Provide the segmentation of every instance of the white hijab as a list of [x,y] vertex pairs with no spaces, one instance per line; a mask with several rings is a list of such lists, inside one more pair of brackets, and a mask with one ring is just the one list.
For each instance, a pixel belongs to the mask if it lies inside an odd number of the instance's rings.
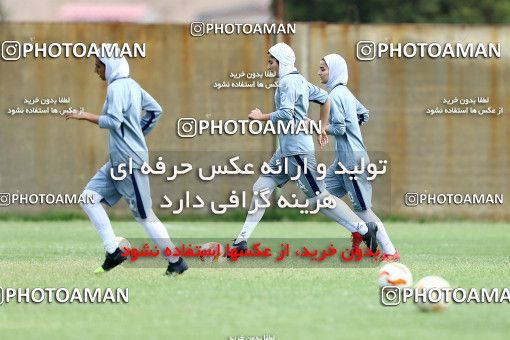
[[[120,58],[108,57],[100,57],[101,62],[105,65],[105,77],[108,84],[109,84],[115,80],[120,78],[124,78],[129,76],[129,65],[126,58],[124,56]],[[116,56],[120,55],[120,49],[115,45],[113,55]],[[111,50],[111,44],[104,44],[106,50]]]
[[268,52],[275,58],[279,61],[279,76],[280,78],[288,74],[298,70],[294,67],[295,59],[295,54],[291,47],[284,43],[278,43],[270,48]]
[[335,85],[340,84],[346,85],[348,81],[348,72],[347,65],[343,57],[337,54],[330,54],[326,56],[325,55],[324,59],[329,69],[329,78],[327,84],[328,89],[331,90]]

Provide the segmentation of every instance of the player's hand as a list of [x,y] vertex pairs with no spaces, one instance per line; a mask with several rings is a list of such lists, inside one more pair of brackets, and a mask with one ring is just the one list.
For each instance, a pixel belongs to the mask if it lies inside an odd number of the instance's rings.
[[248,117],[251,120],[261,120],[263,114],[262,113],[259,108],[255,108],[255,109],[251,111]]
[[320,135],[317,136],[317,139],[319,144],[321,148],[321,149],[328,144],[329,140],[329,138],[327,132],[327,127],[322,130]]
[[79,111],[75,109],[73,112],[65,115],[65,119],[67,120],[71,119],[80,120],[85,119],[85,118],[88,113],[89,112]]

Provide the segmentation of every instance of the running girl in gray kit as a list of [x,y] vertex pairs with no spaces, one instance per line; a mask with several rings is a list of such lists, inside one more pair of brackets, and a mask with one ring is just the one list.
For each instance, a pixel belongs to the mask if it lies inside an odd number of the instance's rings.
[[[93,203],[82,204],[82,207],[96,228],[103,241],[106,252],[105,262],[95,270],[96,274],[104,273],[119,265],[125,260],[107,214],[101,203],[113,207],[123,196],[135,218],[143,227],[163,254],[166,247],[175,248],[164,225],[156,216],[152,210],[152,203],[148,176],[141,173],[140,169],[144,162],[148,162],[148,151],[144,136],[148,134],[156,125],[162,115],[162,110],[160,106],[139,84],[129,77],[129,66],[125,57],[119,58],[106,58],[96,58],[95,65],[95,71],[101,79],[108,82],[106,99],[103,108],[102,116],[86,112],[75,112],[66,116],[66,120],[72,119],[88,121],[95,124],[109,132],[109,160],[95,175],[86,186],[83,194],[93,198]],[[169,263],[166,274],[181,274],[189,268],[181,257],[165,256]],[[119,164],[128,164],[132,164],[132,173],[126,176],[121,176],[118,171]],[[145,110],[145,115],[141,117],[141,110]]]
[[[348,174],[335,174],[336,170],[340,169],[339,162],[348,170],[352,170],[363,161],[368,164],[369,160],[367,151],[362,138],[360,126],[368,121],[368,111],[356,98],[347,87],[348,75],[347,63],[339,54],[331,54],[324,57],[320,62],[318,74],[322,83],[328,86],[331,103],[329,123],[325,129],[327,133],[335,137],[336,159],[328,169],[325,181],[326,187],[330,193],[340,198],[347,194],[352,202],[355,212],[363,221],[376,223],[378,227],[377,240],[383,251],[381,260],[385,262],[400,261],[400,256],[394,247],[381,221],[371,209],[372,187],[366,173],[353,177]],[[353,234],[353,249],[357,248],[361,242],[361,235]]]
[[[275,94],[275,101],[276,111],[265,115],[258,109],[254,109],[249,115],[249,119],[264,121],[270,120],[274,123],[281,121],[287,122],[292,121],[297,122],[307,120],[309,103],[311,101],[321,104],[321,122],[326,125],[330,102],[327,92],[308,82],[294,67],[295,55],[291,47],[283,43],[278,43],[268,50],[268,69],[276,74],[279,79],[279,85]],[[254,195],[252,201],[250,210],[253,210],[260,197],[261,191],[269,196],[276,187],[285,185],[292,177],[301,174],[297,181],[298,187],[305,193],[313,207],[317,207],[317,202],[329,196],[323,181],[318,180],[314,146],[312,135],[302,133],[294,134],[282,134],[278,135],[280,146],[271,159],[269,165],[276,170],[279,164],[288,163],[288,173],[275,175],[271,174],[260,176],[253,186]],[[332,208],[321,208],[320,211],[352,232],[359,232],[369,247],[375,252],[377,246],[376,239],[377,226],[372,223],[365,223],[342,201],[334,196],[336,206]],[[257,211],[248,215],[241,231],[232,245],[240,251],[247,249],[247,240],[264,214],[264,208],[259,207]],[[324,131],[318,138],[321,145],[327,143],[327,136]],[[303,170],[307,163],[307,175]]]

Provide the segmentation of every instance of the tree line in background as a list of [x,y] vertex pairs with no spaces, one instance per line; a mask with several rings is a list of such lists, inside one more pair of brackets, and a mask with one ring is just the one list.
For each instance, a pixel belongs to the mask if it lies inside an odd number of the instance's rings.
[[6,20],[6,13],[4,9],[2,1],[0,0],[0,22]]
[[358,23],[462,23],[467,24],[510,23],[510,0],[408,0],[329,0],[273,0],[272,8],[276,18],[280,18],[287,22],[298,21],[312,21]]
[[[296,21],[306,22],[311,21],[357,23],[452,23],[475,24],[499,24],[510,23],[510,0],[272,0],[272,9],[276,18],[289,22]],[[6,20],[7,15],[1,0],[0,1],[0,21]]]

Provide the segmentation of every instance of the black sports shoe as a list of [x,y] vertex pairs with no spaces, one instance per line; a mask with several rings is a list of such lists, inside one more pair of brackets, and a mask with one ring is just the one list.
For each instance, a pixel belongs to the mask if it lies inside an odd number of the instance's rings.
[[367,233],[364,235],[362,235],[363,240],[367,247],[370,248],[374,254],[377,250],[377,243],[376,236],[378,229],[378,227],[376,223],[372,222],[367,222],[366,224],[368,229]]
[[[232,246],[238,250],[238,252],[242,251],[246,251],[248,250],[247,241],[243,240],[237,244],[233,243],[233,245]],[[235,240],[233,241],[235,242]]]
[[174,263],[169,263],[168,267],[165,274],[167,275],[182,274],[189,268],[187,264],[183,259],[181,256],[178,261]]
[[[235,239],[234,242],[233,241],[231,249],[235,248],[237,251],[237,253],[243,253],[247,251],[248,250],[247,241],[244,240],[239,242],[240,243],[235,244]],[[229,253],[226,254],[227,259],[232,260]]]
[[127,257],[123,256],[122,255],[122,251],[118,248],[117,248],[114,253],[111,254],[107,252],[106,255],[104,263],[93,272],[96,274],[100,274],[110,270],[121,264],[121,263],[127,259]]

